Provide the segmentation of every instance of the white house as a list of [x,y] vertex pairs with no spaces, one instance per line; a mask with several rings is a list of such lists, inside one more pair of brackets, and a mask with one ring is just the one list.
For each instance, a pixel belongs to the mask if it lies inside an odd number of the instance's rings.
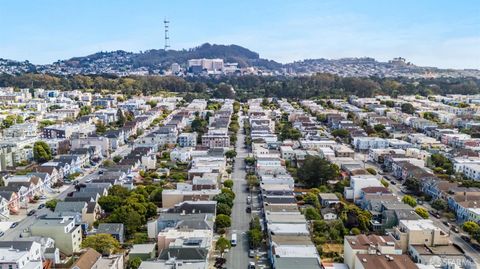
[[351,176],[350,181],[350,185],[349,187],[345,187],[344,191],[344,195],[347,200],[352,200],[355,202],[356,199],[360,198],[361,192],[362,189],[368,187],[383,187],[382,183],[374,176],[372,175],[358,175],[354,176]]

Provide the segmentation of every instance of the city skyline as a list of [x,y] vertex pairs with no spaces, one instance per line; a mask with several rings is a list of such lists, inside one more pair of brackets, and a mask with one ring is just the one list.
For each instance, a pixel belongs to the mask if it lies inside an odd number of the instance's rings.
[[50,1],[23,1],[4,3],[0,12],[0,24],[7,26],[0,29],[0,57],[15,60],[28,60],[36,64],[43,64],[78,56],[84,56],[100,51],[122,50],[135,52],[163,48],[163,20],[166,16],[171,22],[170,28],[171,48],[176,50],[191,48],[207,42],[214,44],[237,44],[259,53],[261,57],[284,63],[311,58],[371,57],[384,61],[400,56],[417,65],[447,68],[480,68],[480,4],[467,0],[450,3],[446,1],[405,1],[394,3],[348,1],[340,3],[332,1],[302,1],[293,3],[272,1],[231,3],[226,4],[218,1],[203,3],[188,1],[182,3],[146,1],[134,4],[128,1],[104,1],[100,3],[85,1],[81,3]]

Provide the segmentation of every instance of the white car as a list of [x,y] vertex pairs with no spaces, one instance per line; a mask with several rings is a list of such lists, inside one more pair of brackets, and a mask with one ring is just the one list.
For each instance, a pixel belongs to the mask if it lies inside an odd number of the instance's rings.
[[92,182],[92,178],[88,178],[85,182],[88,183]]

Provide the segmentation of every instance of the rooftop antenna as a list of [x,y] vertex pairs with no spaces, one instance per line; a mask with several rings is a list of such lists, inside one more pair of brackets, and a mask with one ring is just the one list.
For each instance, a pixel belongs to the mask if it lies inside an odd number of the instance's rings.
[[170,21],[168,21],[165,17],[164,22],[164,43],[164,48],[165,52],[169,47],[170,49],[169,38],[170,40],[169,36],[168,31],[169,33],[169,25]]

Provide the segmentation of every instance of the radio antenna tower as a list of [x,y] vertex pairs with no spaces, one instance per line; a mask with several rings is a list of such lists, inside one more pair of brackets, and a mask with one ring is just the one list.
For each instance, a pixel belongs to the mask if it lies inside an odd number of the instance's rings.
[[169,47],[170,49],[169,34],[169,25],[170,21],[168,21],[165,17],[164,22],[164,43],[164,48],[165,52]]

